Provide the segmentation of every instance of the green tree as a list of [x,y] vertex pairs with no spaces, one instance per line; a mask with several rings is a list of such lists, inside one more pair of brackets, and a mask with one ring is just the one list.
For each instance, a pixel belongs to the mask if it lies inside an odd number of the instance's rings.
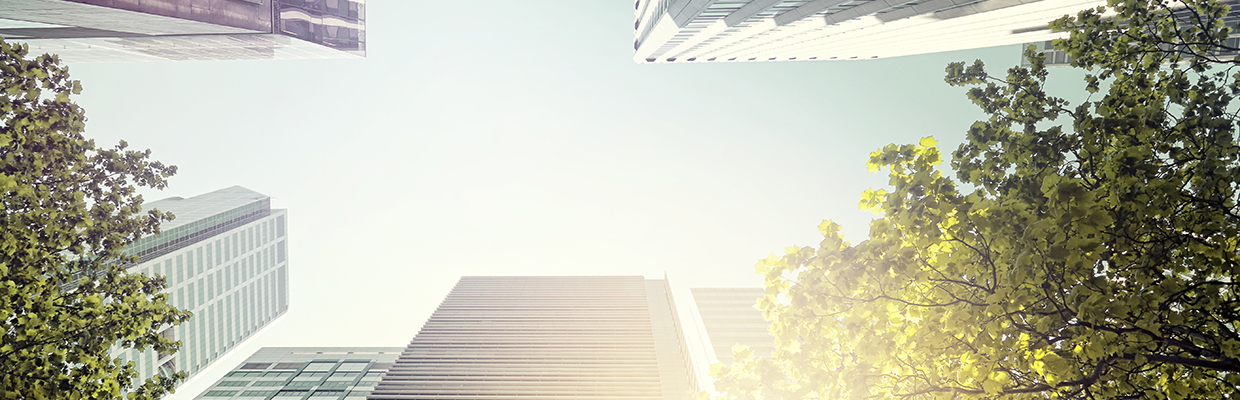
[[133,261],[121,248],[146,234],[158,233],[159,223],[172,215],[156,211],[141,213],[142,196],[135,194],[135,187],[163,188],[177,168],[149,160],[149,151],[127,151],[124,141],[111,149],[98,148],[82,136],[85,119],[82,109],[68,99],[81,91],[79,81],[70,80],[66,68],[58,65],[58,58],[46,55],[26,60],[27,46],[0,41],[0,191],[4,208],[0,213],[0,321],[4,321],[0,346],[0,391],[5,399],[95,399],[120,398],[123,392],[136,399],[157,398],[172,390],[174,382],[184,379],[184,373],[158,377],[135,385],[136,368],[108,354],[111,345],[173,353],[180,343],[160,336],[160,330],[185,320],[191,315],[167,304],[164,278],[127,273],[122,265]]
[[1055,20],[1050,26],[1071,35],[1054,43],[1073,58],[1072,66],[1090,69],[1083,86],[1091,97],[1077,106],[1047,93],[1044,58],[1027,51],[1031,67],[1010,69],[1004,77],[989,76],[982,63],[949,65],[946,82],[968,88],[968,97],[989,116],[972,125],[949,165],[955,179],[940,172],[941,155],[932,138],[904,146],[890,145],[871,154],[870,170],[889,170],[890,188],[864,192],[860,205],[877,213],[867,240],[851,246],[829,220],[819,227],[825,239],[816,247],[795,247],[758,263],[757,270],[766,277],[767,295],[758,303],[772,323],[778,349],[770,360],[744,359],[729,367],[716,366],[718,397],[732,399],[785,398],[1122,398],[1212,399],[1240,397],[1240,207],[1240,151],[1235,138],[1236,109],[1231,102],[1240,89],[1224,18],[1229,9],[1210,0],[1162,1],[1111,0],[1112,17],[1102,8]]

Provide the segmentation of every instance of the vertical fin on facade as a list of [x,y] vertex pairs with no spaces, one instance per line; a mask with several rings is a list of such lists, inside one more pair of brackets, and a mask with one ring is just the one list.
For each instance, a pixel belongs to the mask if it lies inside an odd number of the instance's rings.
[[783,0],[753,0],[725,17],[724,22],[729,27],[733,27],[758,14]]

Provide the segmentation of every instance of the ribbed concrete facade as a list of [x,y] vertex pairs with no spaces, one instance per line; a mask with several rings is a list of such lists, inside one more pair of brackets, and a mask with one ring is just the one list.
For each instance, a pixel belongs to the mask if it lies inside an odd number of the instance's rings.
[[733,361],[733,347],[739,344],[746,346],[753,351],[755,357],[770,357],[774,349],[774,338],[769,331],[770,324],[756,307],[757,299],[765,295],[765,290],[760,288],[692,288],[692,293],[717,362],[730,365]]
[[666,281],[631,277],[463,277],[404,351],[369,399],[459,399],[463,400],[520,399],[689,399],[691,387],[683,345]]
[[1049,29],[1046,23],[1063,15],[1106,4],[1100,0],[639,0],[635,3],[634,60],[640,63],[817,60],[850,60],[883,58],[1044,41],[1064,36]]

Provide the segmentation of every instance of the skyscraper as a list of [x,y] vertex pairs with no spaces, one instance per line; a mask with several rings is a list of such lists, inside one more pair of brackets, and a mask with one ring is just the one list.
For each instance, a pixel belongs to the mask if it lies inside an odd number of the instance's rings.
[[[1023,56],[1024,48],[1033,47],[1034,52],[1045,55],[1045,65],[1049,67],[1062,67],[1071,65],[1072,59],[1065,51],[1056,50],[1050,40],[1045,42],[1025,43],[1022,47],[1021,65],[1026,67],[1032,65],[1031,60]],[[1240,55],[1240,33],[1233,29],[1226,40],[1221,43],[1222,47],[1215,48],[1210,55],[1219,60],[1227,60]],[[1236,4],[1239,0],[1220,0],[1220,2],[1231,6],[1229,12],[1220,19],[1224,27],[1234,27],[1240,24],[1240,5]],[[1198,20],[1198,13],[1185,9],[1178,9],[1175,14],[1178,21],[1182,27],[1189,26],[1196,26],[1204,21]]]
[[275,397],[291,400],[305,398],[317,400],[364,400],[404,349],[397,347],[264,347],[256,352],[214,384],[195,398],[201,400],[225,400],[229,399],[262,400]]
[[685,0],[637,0],[635,15],[634,60],[639,63],[872,59],[1052,40],[1063,35],[1050,31],[1046,23],[1061,16],[1106,3],[1098,0]]
[[738,344],[747,346],[753,351],[755,357],[770,357],[774,349],[774,339],[769,332],[770,323],[765,320],[761,312],[755,308],[758,299],[765,295],[765,290],[760,288],[692,288],[691,291],[715,356],[718,362],[730,365],[733,361],[733,347]]
[[604,277],[463,277],[417,334],[371,396],[371,400],[452,398],[477,400],[522,398],[609,399],[687,399],[696,387],[690,377],[690,367],[667,281],[627,276]]
[[161,334],[183,342],[180,350],[173,355],[145,351],[113,349],[113,355],[136,364],[141,380],[182,370],[192,376],[287,311],[288,307],[288,287],[286,210],[271,210],[269,197],[239,186],[234,186],[186,199],[176,197],[145,203],[144,208],[173,212],[176,218],[161,225],[161,233],[142,238],[129,246],[125,251],[140,258],[138,263],[127,268],[131,272],[165,276],[171,305],[194,312],[192,317],[180,325],[166,329]]
[[27,42],[33,54],[54,53],[71,62],[328,58],[365,57],[365,0],[153,0],[131,1],[99,0],[6,0],[0,3],[0,37],[11,42]]

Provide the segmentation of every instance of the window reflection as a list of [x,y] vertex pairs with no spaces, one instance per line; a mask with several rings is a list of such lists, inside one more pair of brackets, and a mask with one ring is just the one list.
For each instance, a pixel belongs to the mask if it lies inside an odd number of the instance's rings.
[[364,1],[342,0],[276,0],[279,7],[280,26],[283,33],[300,39],[334,48],[338,50],[364,55],[365,47],[365,30],[364,26],[365,12]]

